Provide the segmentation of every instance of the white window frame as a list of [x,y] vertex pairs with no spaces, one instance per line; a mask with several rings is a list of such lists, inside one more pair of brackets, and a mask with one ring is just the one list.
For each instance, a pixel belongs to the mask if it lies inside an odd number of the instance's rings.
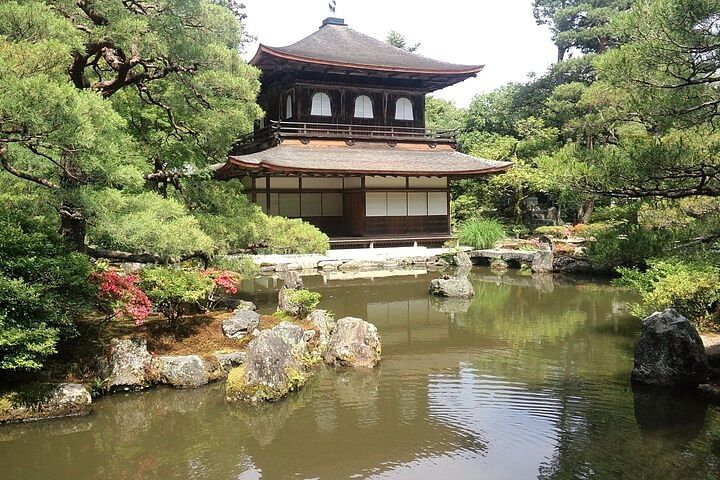
[[413,107],[413,103],[409,98],[405,97],[401,97],[396,101],[395,106],[395,120],[405,120],[412,121],[414,120]]
[[315,116],[323,116],[328,117],[332,116],[332,111],[331,102],[330,98],[328,94],[324,92],[317,92],[313,94],[311,104],[311,110],[310,115]]
[[292,94],[288,94],[286,98],[285,111],[285,119],[289,119],[293,117],[293,107]]
[[366,95],[358,95],[355,100],[354,117],[357,118],[371,119],[374,118],[373,105],[372,99]]

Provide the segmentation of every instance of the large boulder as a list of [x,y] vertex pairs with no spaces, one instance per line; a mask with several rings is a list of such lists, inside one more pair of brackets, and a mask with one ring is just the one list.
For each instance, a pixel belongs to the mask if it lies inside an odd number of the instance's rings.
[[287,343],[292,346],[294,354],[302,356],[307,353],[305,336],[303,328],[301,326],[288,322],[282,322],[271,329],[275,332]]
[[633,382],[666,387],[696,386],[704,381],[708,373],[708,363],[702,341],[694,325],[674,309],[667,309],[661,312],[656,312],[643,320],[641,336],[636,346],[632,376]]
[[254,331],[258,327],[260,320],[260,315],[256,312],[247,308],[237,308],[229,318],[223,321],[222,328],[224,335],[230,338],[239,339]]
[[230,401],[246,401],[251,402],[274,401],[283,397],[292,391],[299,389],[306,381],[305,365],[292,344],[285,340],[285,335],[289,332],[282,329],[262,330],[257,338],[251,342],[247,352],[245,364],[230,371],[226,385],[226,398]]
[[56,386],[32,386],[22,391],[15,391],[6,393],[0,396],[0,423],[37,420],[49,418],[86,415],[92,411],[92,402],[91,393],[81,384],[63,383]]
[[361,319],[352,317],[346,317],[337,321],[324,356],[325,362],[330,365],[368,368],[372,368],[381,360],[381,344],[376,327],[372,324]]
[[111,340],[109,352],[100,362],[100,375],[105,379],[105,387],[108,391],[127,390],[137,390],[149,387],[155,379],[156,375],[152,363],[152,357],[147,349],[147,342],[143,339],[136,338],[134,339],[115,339]]
[[190,355],[186,356],[160,356],[157,360],[158,370],[160,381],[165,384],[178,388],[195,388],[207,384],[209,380],[205,363],[198,355]]
[[455,298],[470,298],[474,296],[474,289],[469,279],[465,276],[445,276],[441,278],[433,279],[430,284],[429,293],[440,297]]

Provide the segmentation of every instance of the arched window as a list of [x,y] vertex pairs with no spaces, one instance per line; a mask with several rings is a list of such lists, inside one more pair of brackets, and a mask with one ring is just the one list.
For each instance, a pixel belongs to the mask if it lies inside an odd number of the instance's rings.
[[292,95],[287,95],[286,99],[285,110],[285,119],[289,119],[292,118],[293,114]]
[[323,92],[319,92],[312,95],[312,100],[311,115],[316,116],[331,116],[331,105],[329,96]]
[[354,118],[374,118],[373,111],[373,107],[371,99],[365,95],[361,95],[355,98],[355,103]]
[[404,98],[400,98],[396,101],[395,116],[395,120],[414,120],[412,102],[408,98],[402,97]]

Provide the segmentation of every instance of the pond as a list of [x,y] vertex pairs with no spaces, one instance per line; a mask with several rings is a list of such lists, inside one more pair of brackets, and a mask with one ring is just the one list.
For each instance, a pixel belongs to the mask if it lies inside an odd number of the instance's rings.
[[[427,285],[436,274],[421,271],[393,277],[381,272],[355,276],[305,277],[306,286],[323,294],[322,306],[340,316],[359,316],[376,324],[383,340],[383,360],[375,371],[334,371],[321,367],[303,390],[280,402],[259,407],[226,404],[222,384],[186,391],[164,389],[105,397],[95,403],[95,412],[88,417],[0,427],[0,478],[18,480],[61,479],[201,479],[374,478],[451,479],[598,478],[716,478],[720,467],[720,411],[695,396],[632,389],[629,382],[633,348],[640,324],[626,313],[626,303],[634,299],[629,293],[602,283],[582,280],[524,276],[513,271],[501,277],[484,268],[475,268],[471,275],[477,296],[471,301],[438,302],[427,297]],[[268,278],[247,282],[245,297],[254,299],[265,313],[273,310],[278,284]]]

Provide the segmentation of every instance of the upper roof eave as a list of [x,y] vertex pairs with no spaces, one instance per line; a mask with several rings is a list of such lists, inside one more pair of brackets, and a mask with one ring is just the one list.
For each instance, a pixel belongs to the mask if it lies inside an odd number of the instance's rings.
[[461,68],[453,69],[426,69],[403,67],[397,67],[369,64],[364,64],[349,62],[343,62],[298,55],[280,51],[272,47],[260,44],[256,53],[249,63],[257,67],[264,53],[265,54],[286,60],[319,65],[383,72],[398,73],[406,73],[430,75],[465,76],[473,76],[483,70],[484,65],[465,65]]

